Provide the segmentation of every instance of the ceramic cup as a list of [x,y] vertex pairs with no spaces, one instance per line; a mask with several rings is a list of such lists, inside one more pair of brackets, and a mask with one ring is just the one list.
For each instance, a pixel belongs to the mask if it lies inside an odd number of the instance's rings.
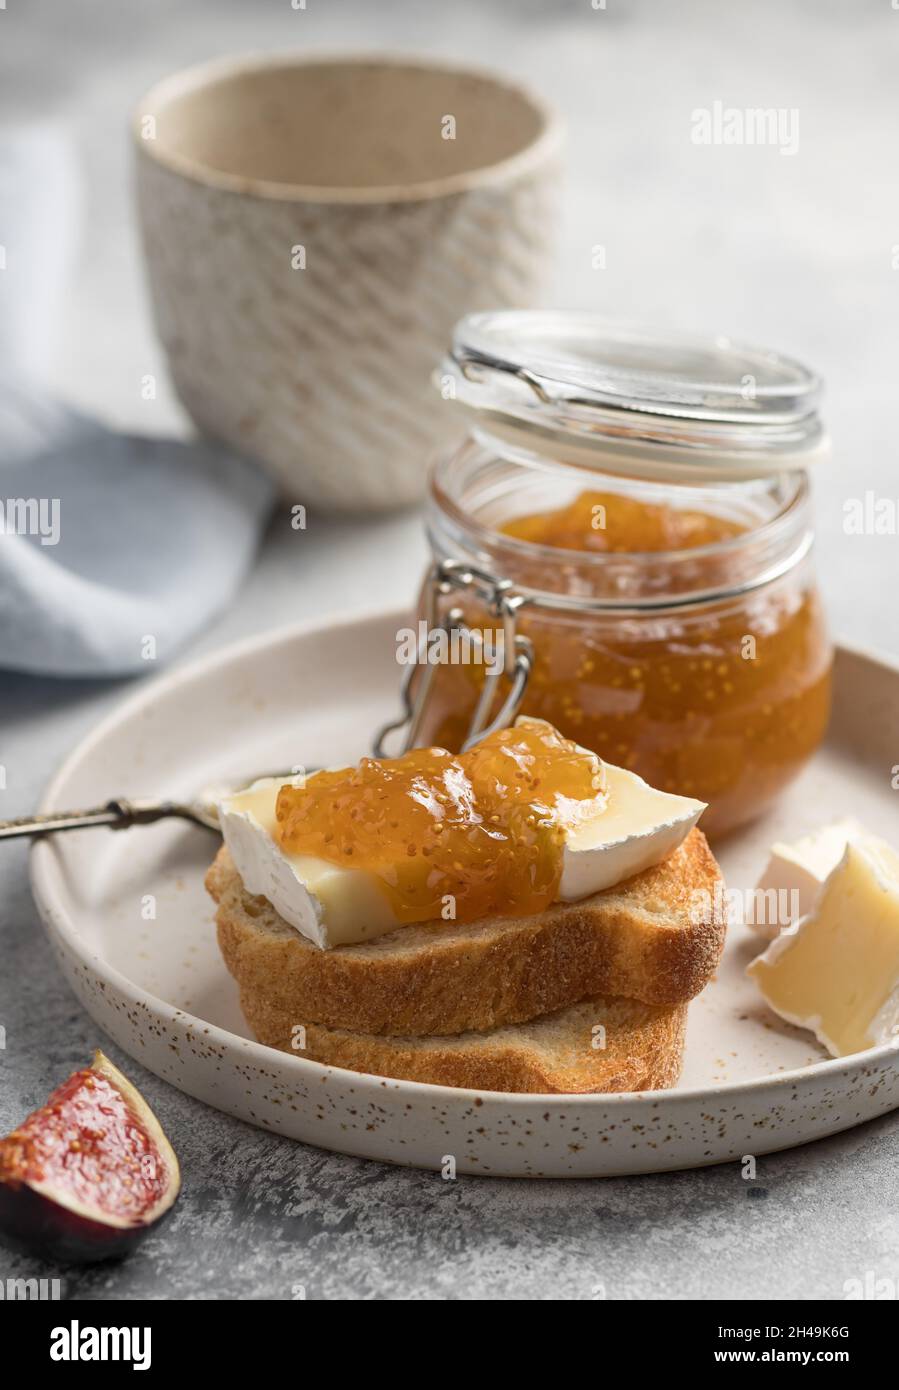
[[199,429],[260,460],[289,500],[332,510],[389,510],[421,499],[429,456],[454,438],[460,426],[429,380],[459,317],[470,310],[531,305],[538,299],[551,258],[561,139],[560,121],[521,86],[491,75],[402,58],[281,56],[217,60],[166,79],[148,93],[134,114],[138,205],[155,317],[178,395]]

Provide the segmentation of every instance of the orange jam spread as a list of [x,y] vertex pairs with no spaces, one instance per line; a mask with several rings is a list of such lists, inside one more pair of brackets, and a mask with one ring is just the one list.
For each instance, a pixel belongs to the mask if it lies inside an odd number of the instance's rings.
[[490,734],[469,751],[455,756],[439,747],[421,748],[393,760],[363,759],[356,768],[316,773],[303,787],[281,786],[276,803],[277,839],[287,852],[314,855],[343,867],[365,870],[378,877],[399,923],[423,922],[442,917],[466,923],[492,915],[512,916],[537,914],[555,900],[561,879],[565,828],[601,811],[604,803],[602,763],[547,726],[521,726]]
[[[518,629],[534,643],[534,664],[521,712],[544,720],[609,762],[637,773],[656,789],[708,801],[702,829],[716,836],[760,814],[801,769],[824,736],[829,712],[831,654],[819,600],[809,568],[803,564],[779,580],[726,598],[624,613],[589,606],[591,577],[584,562],[565,558],[578,552],[657,553],[650,559],[664,598],[664,552],[697,550],[691,572],[698,588],[728,588],[729,561],[696,548],[742,536],[752,529],[727,518],[607,492],[590,491],[561,508],[508,520],[499,534],[535,543],[534,553],[511,560],[504,551],[497,558],[497,571],[534,588],[569,592],[576,601],[568,610],[526,605],[519,613]],[[446,665],[432,684],[420,737],[457,749],[464,738],[484,674],[476,664]],[[473,627],[495,627],[492,616],[465,598],[463,609]],[[558,549],[558,559],[549,559],[536,545]]]
[[508,522],[502,529],[505,534],[537,544],[584,552],[625,553],[691,549],[714,543],[740,534],[746,529],[743,525],[725,518],[599,491],[584,491],[566,506],[553,511],[527,515]]

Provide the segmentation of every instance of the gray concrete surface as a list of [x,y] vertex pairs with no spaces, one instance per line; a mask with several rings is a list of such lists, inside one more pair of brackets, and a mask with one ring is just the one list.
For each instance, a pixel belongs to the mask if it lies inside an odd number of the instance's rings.
[[[86,179],[87,222],[60,329],[53,379],[61,394],[136,430],[184,428],[170,394],[148,406],[138,391],[143,373],[163,369],[149,324],[129,203],[125,113],[144,86],[170,69],[218,52],[267,47],[392,48],[495,63],[536,83],[565,110],[571,129],[569,180],[555,302],[753,338],[809,358],[827,377],[835,460],[817,482],[819,565],[836,634],[898,654],[897,537],[848,537],[842,531],[843,501],[867,490],[897,498],[895,429],[899,216],[895,158],[899,16],[885,0],[741,4],[557,3],[358,4],[319,0],[296,12],[286,0],[80,1],[10,0],[0,14],[0,118],[58,118],[76,138]],[[186,1190],[169,1224],[124,1265],[62,1276],[69,1297],[288,1298],[303,1284],[310,1298],[558,1299],[631,1298],[840,1298],[848,1278],[899,1277],[899,1217],[896,1212],[899,1117],[887,1117],[836,1139],[761,1161],[754,1186],[731,1167],[658,1177],[565,1185],[440,1178],[323,1154],[256,1132],[173,1091],[110,1048],[144,1089],[182,1154]],[[188,654],[297,618],[410,597],[425,554],[419,517],[407,516],[371,523],[313,521],[299,550],[285,518],[275,518],[252,580],[238,602]],[[99,1038],[56,971],[28,892],[24,850],[7,846],[0,857],[0,1026],[0,1130],[7,1130],[88,1054]],[[9,769],[0,815],[27,812],[63,755],[125,692],[122,684],[36,682],[0,672],[0,760]],[[766,148],[698,148],[689,141],[691,111],[719,99],[731,105],[798,108],[801,146],[794,157]],[[51,1271],[0,1248],[0,1277]],[[607,270],[592,270],[591,249],[605,245]]]

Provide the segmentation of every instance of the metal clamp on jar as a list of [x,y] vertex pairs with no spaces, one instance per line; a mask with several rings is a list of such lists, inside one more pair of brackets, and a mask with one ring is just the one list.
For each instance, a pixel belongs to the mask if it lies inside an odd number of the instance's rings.
[[812,535],[807,468],[826,452],[815,376],[794,360],[729,342],[649,333],[577,313],[499,312],[463,318],[438,375],[442,394],[470,417],[470,433],[459,449],[437,463],[432,480],[427,526],[435,560],[421,599],[427,628],[479,630],[498,621],[506,631],[504,666],[487,678],[479,661],[410,669],[404,692],[406,747],[432,742],[456,749],[521,712],[548,719],[565,734],[662,789],[707,800],[704,828],[720,834],[758,815],[796,775],[823,738],[829,709],[831,655],[810,562]]

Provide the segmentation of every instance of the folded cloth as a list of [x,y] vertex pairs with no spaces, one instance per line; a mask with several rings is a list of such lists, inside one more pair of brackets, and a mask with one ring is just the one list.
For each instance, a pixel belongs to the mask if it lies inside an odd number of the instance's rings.
[[0,408],[0,667],[60,676],[124,675],[158,669],[229,600],[252,562],[262,527],[274,501],[271,484],[247,462],[216,445],[135,437],[114,432],[54,400],[40,383],[40,370],[52,344],[53,315],[62,285],[46,279],[45,267],[65,260],[38,254],[49,238],[74,237],[77,206],[71,154],[63,137],[51,129],[21,131],[0,141]]

